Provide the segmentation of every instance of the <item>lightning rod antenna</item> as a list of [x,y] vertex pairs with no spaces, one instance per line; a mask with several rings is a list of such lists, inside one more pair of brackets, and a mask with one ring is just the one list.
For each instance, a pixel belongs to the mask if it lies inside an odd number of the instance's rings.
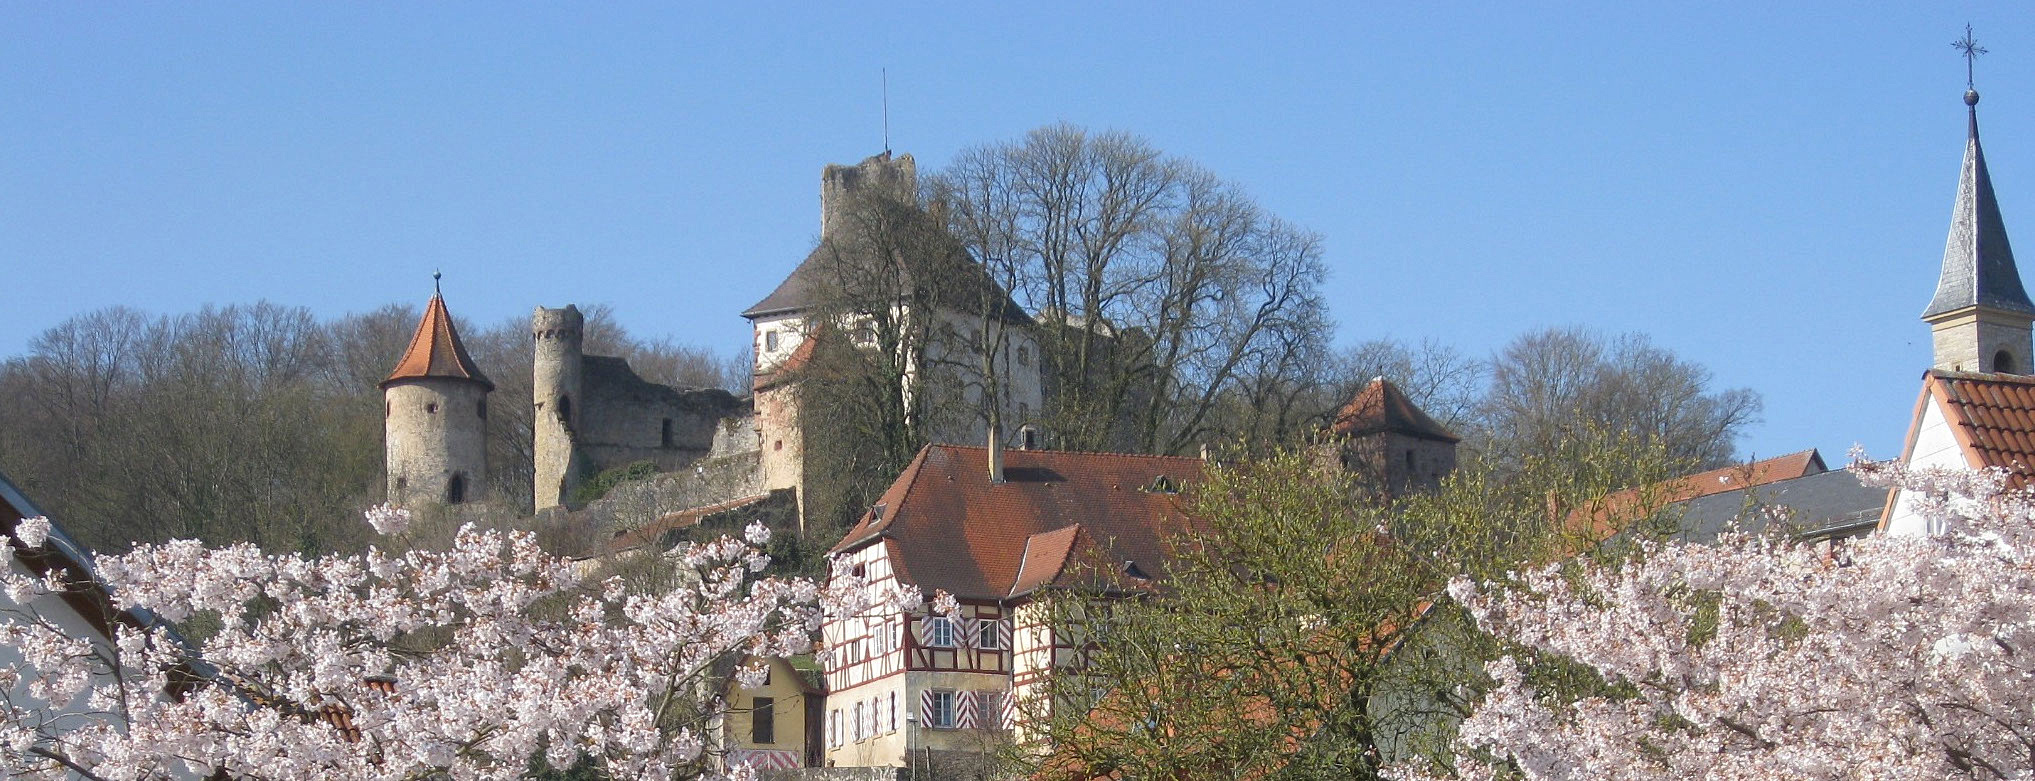
[[889,135],[888,118],[887,67],[880,70],[882,82],[882,109],[883,131],[883,146],[886,156],[891,151]]

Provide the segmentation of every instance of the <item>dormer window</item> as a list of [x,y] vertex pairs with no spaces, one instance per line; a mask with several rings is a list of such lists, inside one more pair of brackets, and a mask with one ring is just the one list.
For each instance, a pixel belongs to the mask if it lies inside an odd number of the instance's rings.
[[1166,475],[1158,475],[1145,489],[1148,493],[1175,494],[1180,493],[1180,485],[1178,481]]

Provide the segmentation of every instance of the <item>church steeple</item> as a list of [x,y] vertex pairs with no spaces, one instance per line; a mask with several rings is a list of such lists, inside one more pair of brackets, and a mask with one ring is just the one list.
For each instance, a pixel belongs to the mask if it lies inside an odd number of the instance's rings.
[[[1979,94],[1969,88],[1963,97],[1968,109],[1968,137],[1937,289],[1922,318],[1932,326],[1935,368],[1944,370],[2013,373],[2031,372],[2030,322],[2035,320],[2035,307],[2022,286],[1981,147],[1976,112]],[[1984,52],[1968,35],[1957,44],[1970,58]]]

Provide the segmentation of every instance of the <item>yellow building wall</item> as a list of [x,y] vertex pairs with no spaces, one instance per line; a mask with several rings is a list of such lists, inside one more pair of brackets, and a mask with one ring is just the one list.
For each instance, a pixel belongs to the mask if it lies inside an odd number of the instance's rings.
[[[727,742],[728,748],[788,751],[795,751],[803,758],[805,750],[806,723],[805,719],[807,695],[796,670],[782,659],[772,659],[769,680],[762,686],[751,689],[735,688],[728,701]],[[772,698],[774,734],[770,743],[759,743],[753,740],[755,700],[759,697]],[[809,695],[818,699],[820,694]]]

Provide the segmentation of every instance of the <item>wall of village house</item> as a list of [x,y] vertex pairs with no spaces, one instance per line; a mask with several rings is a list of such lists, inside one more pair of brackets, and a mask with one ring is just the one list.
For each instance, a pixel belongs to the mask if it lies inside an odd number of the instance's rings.
[[[1905,465],[1912,469],[1929,468],[1969,468],[1970,464],[1938,402],[1933,396],[1924,405],[1923,416]],[[1917,535],[1940,532],[1941,529],[1931,527],[1916,508],[1917,495],[1904,489],[1897,494],[1883,527],[1888,534]]]
[[[56,626],[67,637],[87,639],[102,650],[106,650],[106,640],[86,619],[60,597],[49,595],[32,597],[24,603],[14,601],[0,590],[0,614],[19,620],[33,611]],[[0,644],[0,669],[17,669],[23,671],[8,694],[10,702],[27,707],[41,701],[29,694],[28,683],[34,676],[24,666],[24,658],[16,644]],[[112,681],[108,675],[94,675],[94,684],[72,701],[52,707],[54,714],[84,715],[101,711],[91,707],[88,701],[88,692]],[[5,548],[9,571],[13,574],[41,581],[40,575],[21,562],[14,552],[13,546],[0,534],[0,548]],[[0,511],[7,507],[0,503]]]
[[[895,766],[904,764],[907,751],[978,751],[1001,732],[1001,708],[992,706],[995,713],[972,712],[973,729],[933,727],[922,709],[922,694],[928,690],[1006,695],[1010,686],[1010,631],[1000,631],[995,624],[1009,617],[1004,607],[994,602],[962,603],[961,619],[976,622],[973,643],[960,624],[954,625],[955,647],[932,647],[928,633],[917,625],[929,615],[924,603],[909,612],[892,610],[829,621],[821,629],[828,652],[825,671],[829,692],[822,729],[826,760],[836,766]],[[846,555],[846,567],[861,568],[862,576],[878,587],[896,580],[883,545],[870,545]],[[991,648],[982,648],[981,632],[992,632]]]
[[[806,754],[806,693],[799,681],[797,671],[782,659],[770,659],[770,675],[762,686],[751,688],[737,687],[729,694],[724,732],[726,747],[737,752],[788,752],[795,754],[799,765],[804,766]],[[770,733],[767,741],[757,740],[757,698],[771,699]]]

